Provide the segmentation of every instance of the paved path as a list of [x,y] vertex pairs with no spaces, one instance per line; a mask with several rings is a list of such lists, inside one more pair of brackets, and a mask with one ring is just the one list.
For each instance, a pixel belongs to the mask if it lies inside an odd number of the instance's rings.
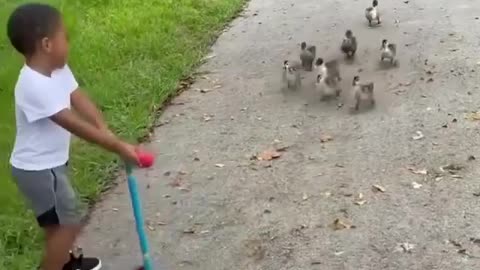
[[[452,270],[478,269],[480,265],[480,240],[470,241],[480,237],[480,192],[478,160],[467,161],[470,155],[480,157],[478,122],[465,119],[465,113],[479,109],[478,48],[480,5],[473,0],[441,0],[379,1],[384,23],[380,27],[368,28],[363,12],[371,1],[335,0],[252,0],[243,17],[236,20],[213,47],[214,57],[200,69],[214,72],[199,80],[192,88],[214,89],[205,94],[191,89],[181,94],[159,119],[159,123],[170,121],[157,129],[149,148],[158,154],[155,168],[137,172],[151,228],[150,235],[154,256],[171,269],[272,269],[372,270],[383,269],[431,269]],[[82,240],[87,252],[101,255],[108,269],[128,269],[140,261],[126,183],[122,182],[97,208]],[[346,105],[338,109],[336,102],[322,103],[312,90],[313,73],[304,74],[304,89],[295,93],[286,93],[279,88],[283,59],[297,59],[299,43],[304,40],[317,44],[318,54],[328,59],[341,58],[344,93],[341,102]],[[374,110],[353,115],[348,112],[350,82],[355,74],[374,82],[378,106]],[[398,43],[399,67],[390,69],[379,66],[379,47],[383,37]],[[345,63],[338,49],[343,33],[349,27],[359,39],[359,49],[355,63]],[[251,155],[274,146],[289,146],[281,157],[271,162],[250,161]],[[356,228],[335,231],[329,226],[339,217]],[[439,167],[452,163],[464,166],[459,172],[442,172]],[[372,184],[385,187],[385,193],[372,191]],[[356,205],[358,193],[362,193],[366,204]],[[413,140],[418,130],[425,138]],[[413,171],[427,169],[427,176]],[[413,188],[412,181],[422,185],[419,189]],[[322,142],[329,135],[333,141]]]

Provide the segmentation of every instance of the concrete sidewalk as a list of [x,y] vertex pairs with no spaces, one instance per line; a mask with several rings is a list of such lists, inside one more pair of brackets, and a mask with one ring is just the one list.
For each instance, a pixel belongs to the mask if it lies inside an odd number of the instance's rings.
[[[199,70],[211,71],[175,100],[158,121],[165,124],[157,129],[149,148],[158,155],[154,169],[137,172],[141,187],[154,257],[168,269],[272,269],[317,269],[334,270],[421,269],[463,270],[480,268],[480,233],[479,178],[478,161],[467,161],[468,155],[480,156],[478,123],[464,118],[466,112],[478,110],[478,35],[480,7],[468,0],[379,1],[384,23],[379,27],[369,28],[363,12],[371,1],[252,0],[243,17],[238,18],[213,47],[213,58]],[[126,184],[123,180],[97,207],[82,241],[85,251],[102,257],[106,269],[128,269],[140,263],[137,238]],[[343,81],[342,108],[335,102],[320,102],[313,88],[313,73],[305,73],[301,92],[281,91],[281,73],[283,59],[298,59],[299,43],[304,40],[317,45],[317,54],[327,59],[340,58]],[[357,73],[362,79],[374,81],[378,106],[372,111],[352,115],[348,111],[351,80]],[[351,29],[360,42],[355,63],[345,63],[338,48],[345,29]],[[400,64],[397,68],[383,68],[379,64],[381,41],[384,37],[397,44]],[[274,161],[252,161],[251,156],[273,147],[289,147]],[[336,231],[330,226],[337,218],[356,227]],[[450,173],[438,168],[451,163],[460,164],[463,169]],[[385,192],[372,191],[372,184],[385,187]],[[359,193],[363,194],[364,205],[355,205]],[[418,130],[425,138],[413,140]],[[194,88],[211,90],[204,94]],[[421,185],[413,189],[412,181]]]

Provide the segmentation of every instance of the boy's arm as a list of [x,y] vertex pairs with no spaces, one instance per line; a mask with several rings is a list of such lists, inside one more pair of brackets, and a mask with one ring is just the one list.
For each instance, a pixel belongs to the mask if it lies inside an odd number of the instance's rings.
[[102,113],[97,107],[91,100],[85,92],[79,88],[78,88],[72,92],[70,96],[71,98],[71,103],[73,108],[90,123],[99,129],[104,130],[108,130],[108,127],[104,120]]
[[135,146],[124,142],[114,136],[106,130],[102,130],[85,121],[69,109],[64,109],[49,117],[52,121],[79,137],[89,142],[94,143],[110,151],[118,154],[127,161],[138,164],[137,150]]

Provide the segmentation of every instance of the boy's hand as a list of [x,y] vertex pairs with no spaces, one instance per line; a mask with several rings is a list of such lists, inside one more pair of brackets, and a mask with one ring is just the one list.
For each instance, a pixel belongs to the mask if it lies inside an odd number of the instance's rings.
[[120,141],[119,144],[118,149],[118,153],[122,159],[123,158],[126,162],[133,164],[137,166],[140,166],[140,162],[138,156],[138,146],[132,145],[131,144]]

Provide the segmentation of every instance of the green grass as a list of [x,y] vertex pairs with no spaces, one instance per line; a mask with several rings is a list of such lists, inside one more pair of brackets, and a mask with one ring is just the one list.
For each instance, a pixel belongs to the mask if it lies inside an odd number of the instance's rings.
[[[80,83],[103,110],[111,127],[121,136],[132,141],[146,133],[155,116],[153,112],[175,89],[179,79],[188,74],[205,53],[219,31],[241,8],[245,0],[44,0],[62,10],[69,30],[71,46],[70,64]],[[22,60],[9,45],[5,33],[5,24],[9,14],[16,5],[28,1],[12,0],[0,0],[0,182],[0,269],[34,269],[38,264],[41,251],[41,235],[32,216],[28,211],[11,180],[8,161],[15,134],[13,94],[13,89]],[[76,140],[72,152],[72,172],[75,186],[85,201],[93,202],[111,182],[117,158],[99,149]]]

